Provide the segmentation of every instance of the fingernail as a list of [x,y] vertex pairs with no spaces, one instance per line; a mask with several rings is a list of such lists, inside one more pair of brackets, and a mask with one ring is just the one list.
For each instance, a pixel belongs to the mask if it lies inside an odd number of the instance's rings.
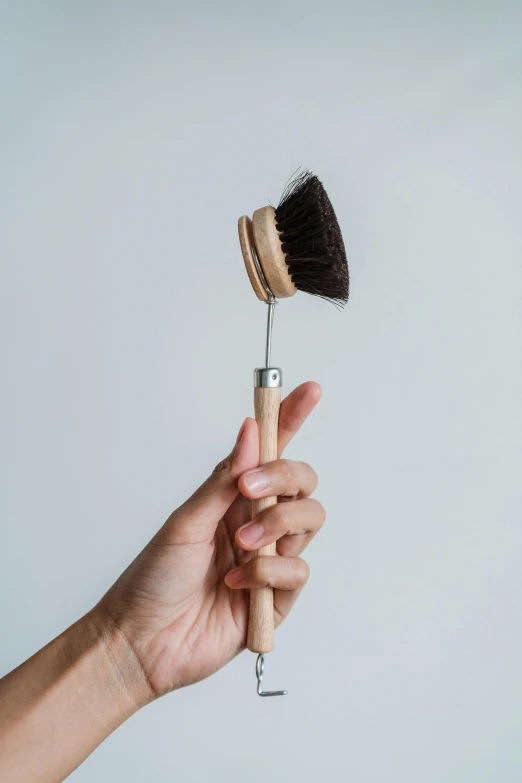
[[249,490],[253,492],[258,492],[268,487],[269,483],[269,478],[262,468],[258,468],[244,474],[244,483]]
[[242,578],[242,569],[243,568],[239,567],[229,572],[226,576],[226,582],[229,584],[234,584],[239,582]]
[[262,537],[264,533],[264,529],[263,525],[255,522],[251,522],[244,526],[239,532],[239,537],[241,542],[249,546],[253,544],[257,541]]

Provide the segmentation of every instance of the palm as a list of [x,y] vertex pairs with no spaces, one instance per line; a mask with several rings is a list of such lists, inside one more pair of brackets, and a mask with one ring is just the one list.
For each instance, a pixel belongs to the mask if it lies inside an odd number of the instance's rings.
[[224,583],[224,574],[251,557],[234,544],[234,534],[238,527],[249,519],[251,502],[239,495],[217,526],[214,537],[207,541],[172,544],[168,539],[168,529],[162,529],[113,587],[104,600],[109,603],[111,615],[119,617],[125,607],[125,624],[132,628],[133,644],[150,683],[156,692],[165,692],[177,687],[178,681],[189,684],[213,673],[235,656],[244,645],[248,616],[248,596],[245,591],[230,591]]
[[[179,592],[175,605],[168,606],[165,619],[170,618],[170,625],[158,636],[157,643],[170,651],[168,670],[182,676],[183,684],[189,684],[211,674],[227,663],[244,647],[248,618],[248,593],[244,591],[232,591],[225,585],[224,576],[233,568],[249,559],[251,555],[238,547],[234,540],[235,532],[239,526],[250,519],[251,501],[239,495],[228,511],[218,524],[213,542],[188,545],[172,552],[171,566],[174,572],[178,563],[186,568],[191,577],[185,584],[183,595]],[[184,610],[180,615],[180,603]],[[193,568],[187,566],[191,561]]]

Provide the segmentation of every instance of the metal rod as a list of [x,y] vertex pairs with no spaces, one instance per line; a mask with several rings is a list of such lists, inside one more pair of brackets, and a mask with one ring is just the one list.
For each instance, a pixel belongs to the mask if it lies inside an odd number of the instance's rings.
[[273,326],[274,314],[276,302],[275,298],[271,295],[268,301],[267,325],[266,344],[265,361],[265,365],[267,368],[270,367],[271,357],[271,342]]
[[266,337],[265,366],[270,368],[271,354],[271,341],[276,300],[267,282],[254,246],[252,246],[251,249],[252,256],[259,278],[267,296],[268,311],[267,316],[267,333]]

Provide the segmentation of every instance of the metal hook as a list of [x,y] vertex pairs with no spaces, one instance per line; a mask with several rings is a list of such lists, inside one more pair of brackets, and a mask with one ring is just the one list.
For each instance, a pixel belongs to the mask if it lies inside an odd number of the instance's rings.
[[273,326],[274,312],[275,306],[277,302],[267,282],[258,257],[257,252],[254,246],[251,246],[251,254],[261,282],[267,296],[267,300],[266,302],[268,306],[267,321],[266,346],[265,353],[265,366],[270,368],[271,356],[271,338]]
[[264,654],[260,653],[257,658],[255,667],[256,675],[258,683],[257,688],[257,694],[262,697],[279,696],[287,695],[287,690],[271,691],[262,691],[262,683],[264,671]]

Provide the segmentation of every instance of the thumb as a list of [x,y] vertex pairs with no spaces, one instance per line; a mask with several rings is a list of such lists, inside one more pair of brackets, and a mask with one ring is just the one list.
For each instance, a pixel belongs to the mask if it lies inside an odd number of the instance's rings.
[[169,529],[169,542],[174,543],[193,543],[212,539],[218,523],[238,495],[238,479],[245,471],[257,466],[259,461],[259,449],[257,424],[253,418],[247,418],[240,429],[234,447],[229,455],[217,465],[211,474],[189,499],[173,513],[167,522]]

